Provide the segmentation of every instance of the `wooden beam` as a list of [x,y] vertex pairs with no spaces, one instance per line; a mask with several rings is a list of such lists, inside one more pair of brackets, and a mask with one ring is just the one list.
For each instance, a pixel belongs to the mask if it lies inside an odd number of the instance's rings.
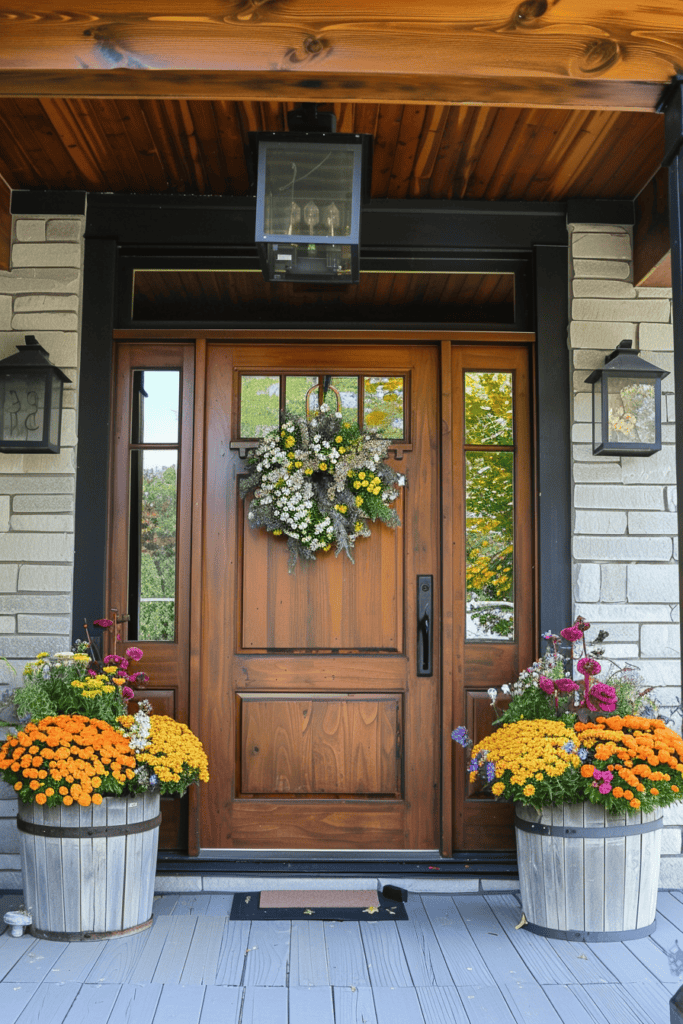
[[679,0],[658,0],[658,4],[614,5],[613,0],[482,0],[428,0],[417,6],[413,0],[333,0],[322,6],[318,0],[200,0],[147,0],[142,14],[127,0],[96,1],[94,6],[75,0],[65,12],[62,0],[44,0],[30,9],[0,0],[0,69],[5,70],[2,95],[54,95],[298,100],[320,96],[328,101],[441,102],[530,106],[611,107],[617,109],[652,110],[661,87],[683,64],[683,10]]
[[5,271],[9,270],[10,264],[10,260],[12,225],[12,218],[10,210],[11,198],[11,189],[4,179],[0,176],[0,271]]
[[641,286],[652,287],[656,286],[671,287],[671,264],[668,195],[668,181],[669,173],[667,168],[661,168],[640,193],[635,201],[636,219],[634,235],[634,284]]

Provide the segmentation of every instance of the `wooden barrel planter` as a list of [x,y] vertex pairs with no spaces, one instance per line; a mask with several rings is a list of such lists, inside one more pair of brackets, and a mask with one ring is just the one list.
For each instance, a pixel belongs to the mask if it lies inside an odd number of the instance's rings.
[[646,936],[654,932],[659,873],[663,810],[659,808],[653,812],[615,815],[607,813],[604,807],[587,803],[545,807],[540,811],[517,803],[515,824],[522,905],[528,930],[544,936],[579,941],[621,941]]
[[95,940],[124,936],[149,927],[152,922],[152,910],[160,820],[158,791],[129,797],[105,797],[99,806],[82,807],[78,805],[50,807],[19,803],[17,822],[19,833],[25,905],[32,915],[31,933],[37,937],[60,941]]

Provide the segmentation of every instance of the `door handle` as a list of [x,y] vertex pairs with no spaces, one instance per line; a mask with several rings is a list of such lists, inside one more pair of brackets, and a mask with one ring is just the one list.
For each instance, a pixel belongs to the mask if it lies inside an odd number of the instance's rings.
[[418,575],[417,580],[417,677],[425,677],[433,675],[433,575]]

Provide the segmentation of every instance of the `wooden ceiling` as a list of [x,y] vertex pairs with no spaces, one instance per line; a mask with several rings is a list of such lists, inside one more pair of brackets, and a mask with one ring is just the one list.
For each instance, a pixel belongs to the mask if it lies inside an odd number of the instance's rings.
[[[371,197],[551,201],[577,197],[611,199],[634,198],[658,169],[663,151],[663,116],[653,113],[435,104],[346,103],[323,106],[337,111],[338,131],[368,133],[374,137]],[[249,130],[286,130],[286,112],[294,103],[213,100],[40,98],[0,98],[0,175],[12,189],[79,189],[102,192],[221,194],[242,196],[250,191],[246,159]]]

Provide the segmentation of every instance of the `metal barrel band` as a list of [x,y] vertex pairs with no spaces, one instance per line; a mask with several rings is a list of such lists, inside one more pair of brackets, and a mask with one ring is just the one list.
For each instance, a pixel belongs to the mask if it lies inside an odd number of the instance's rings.
[[607,932],[593,931],[565,930],[550,928],[526,922],[524,926],[525,930],[544,937],[560,939],[571,941],[594,942],[609,942],[626,941],[646,937],[653,933],[656,927],[656,922],[640,928],[621,931],[611,931]]
[[523,831],[539,835],[565,838],[588,839],[596,839],[613,838],[637,835],[663,829],[663,818],[658,818],[653,821],[637,824],[600,827],[596,828],[587,827],[561,826],[547,825],[529,821],[515,817],[514,823],[515,827]]
[[161,825],[162,815],[159,814],[155,817],[144,821],[126,824],[103,826],[92,826],[72,827],[45,825],[27,821],[19,817],[17,819],[17,829],[21,831],[43,837],[70,839],[108,838],[122,836],[126,836],[151,830]]
[[29,930],[30,934],[38,938],[64,942],[71,941],[96,941],[113,938],[126,937],[147,929],[153,924],[153,916],[144,922],[120,930],[96,931],[75,931],[61,932],[43,929],[30,926]]

